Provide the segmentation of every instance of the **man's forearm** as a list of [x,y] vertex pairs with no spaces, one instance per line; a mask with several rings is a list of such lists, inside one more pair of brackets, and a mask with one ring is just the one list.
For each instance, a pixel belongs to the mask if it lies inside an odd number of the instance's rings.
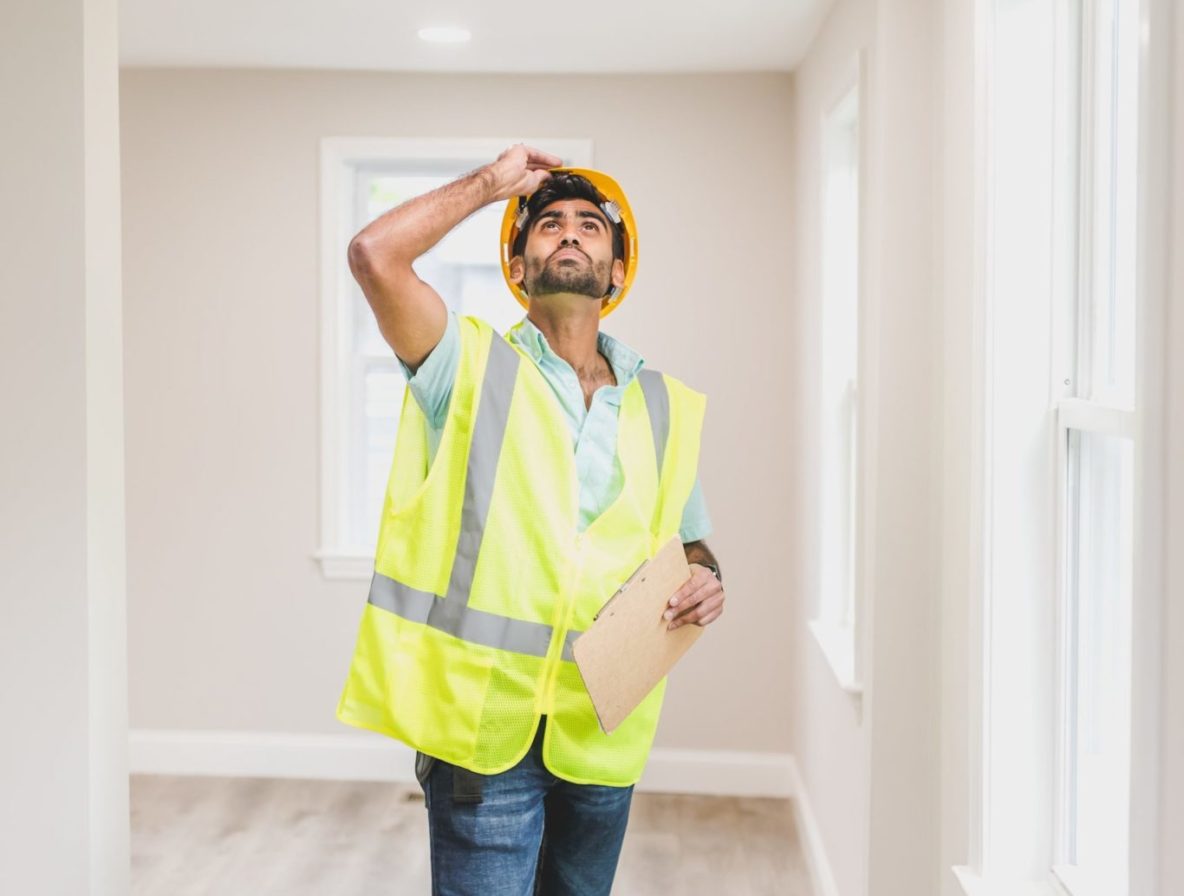
[[372,261],[384,265],[394,263],[408,266],[428,251],[463,220],[495,199],[495,179],[488,166],[483,166],[434,190],[408,200],[374,220],[354,237],[350,247],[363,250]]
[[703,540],[699,540],[683,544],[686,559],[688,563],[710,564],[719,568],[719,564],[714,556]]

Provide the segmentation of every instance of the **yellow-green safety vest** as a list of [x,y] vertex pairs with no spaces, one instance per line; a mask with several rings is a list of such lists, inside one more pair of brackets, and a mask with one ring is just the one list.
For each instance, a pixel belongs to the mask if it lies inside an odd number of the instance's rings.
[[603,732],[572,656],[571,645],[622,583],[676,533],[696,475],[705,397],[669,375],[643,368],[621,393],[617,447],[624,479],[619,497],[579,533],[579,484],[570,432],[555,394],[529,356],[480,318],[459,315],[461,351],[449,408],[435,457],[429,462],[426,418],[406,389],[379,530],[374,573],[337,715],[342,722],[386,734],[422,752],[485,775],[511,769],[530,749],[542,713],[548,717],[543,746],[543,762],[556,776],[577,783],[624,786],[638,782],[648,757],[663,701],[665,678],[611,735]]

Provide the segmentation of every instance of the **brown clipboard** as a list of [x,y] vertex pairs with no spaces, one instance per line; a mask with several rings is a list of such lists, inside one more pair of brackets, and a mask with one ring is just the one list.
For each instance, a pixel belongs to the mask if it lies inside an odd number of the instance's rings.
[[675,535],[629,577],[599,611],[590,627],[572,643],[574,657],[604,732],[611,733],[646,697],[703,632],[703,627],[692,624],[682,625],[672,631],[667,628],[671,621],[662,618],[670,598],[691,576],[681,539]]

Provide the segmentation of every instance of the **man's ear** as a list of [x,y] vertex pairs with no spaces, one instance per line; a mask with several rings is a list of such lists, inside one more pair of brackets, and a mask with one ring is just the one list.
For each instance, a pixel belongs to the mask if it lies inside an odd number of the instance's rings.
[[509,278],[512,283],[524,289],[523,282],[525,270],[524,260],[522,256],[518,255],[511,258],[509,265]]
[[623,259],[615,259],[613,263],[611,277],[611,282],[614,287],[618,287],[622,286],[625,280],[625,267]]

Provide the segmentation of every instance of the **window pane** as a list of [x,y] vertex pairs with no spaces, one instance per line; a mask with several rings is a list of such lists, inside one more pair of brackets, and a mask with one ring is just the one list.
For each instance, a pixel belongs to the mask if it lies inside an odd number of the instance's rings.
[[392,358],[389,363],[373,362],[368,364],[364,377],[362,439],[355,456],[363,474],[363,485],[355,491],[358,514],[355,518],[352,544],[376,545],[378,524],[382,510],[405,384],[405,379]]
[[1094,125],[1089,138],[1093,155],[1092,178],[1091,295],[1091,397],[1095,399],[1133,409],[1135,336],[1134,329],[1135,290],[1138,57],[1138,3],[1121,0],[1101,0],[1095,4],[1092,107],[1089,113]]
[[820,618],[827,622],[849,625],[854,623],[857,400],[859,219],[859,115],[858,88],[852,88],[826,115],[823,134],[822,251],[821,439],[820,522]]
[[1104,893],[1125,894],[1129,805],[1129,767],[1133,486],[1132,481],[1132,441],[1116,437],[1072,430],[1069,442],[1070,509],[1069,648],[1069,750],[1069,861],[1082,869],[1087,879],[1105,883]]
[[381,334],[375,316],[359,286],[351,279],[351,302],[350,306],[354,341],[354,349],[358,354],[366,356],[375,356],[392,355],[391,351]]
[[443,175],[401,174],[397,175],[377,175],[362,173],[362,177],[367,178],[366,207],[362,214],[364,218],[363,224],[373,220],[386,211],[412,198],[444,185],[451,179]]

